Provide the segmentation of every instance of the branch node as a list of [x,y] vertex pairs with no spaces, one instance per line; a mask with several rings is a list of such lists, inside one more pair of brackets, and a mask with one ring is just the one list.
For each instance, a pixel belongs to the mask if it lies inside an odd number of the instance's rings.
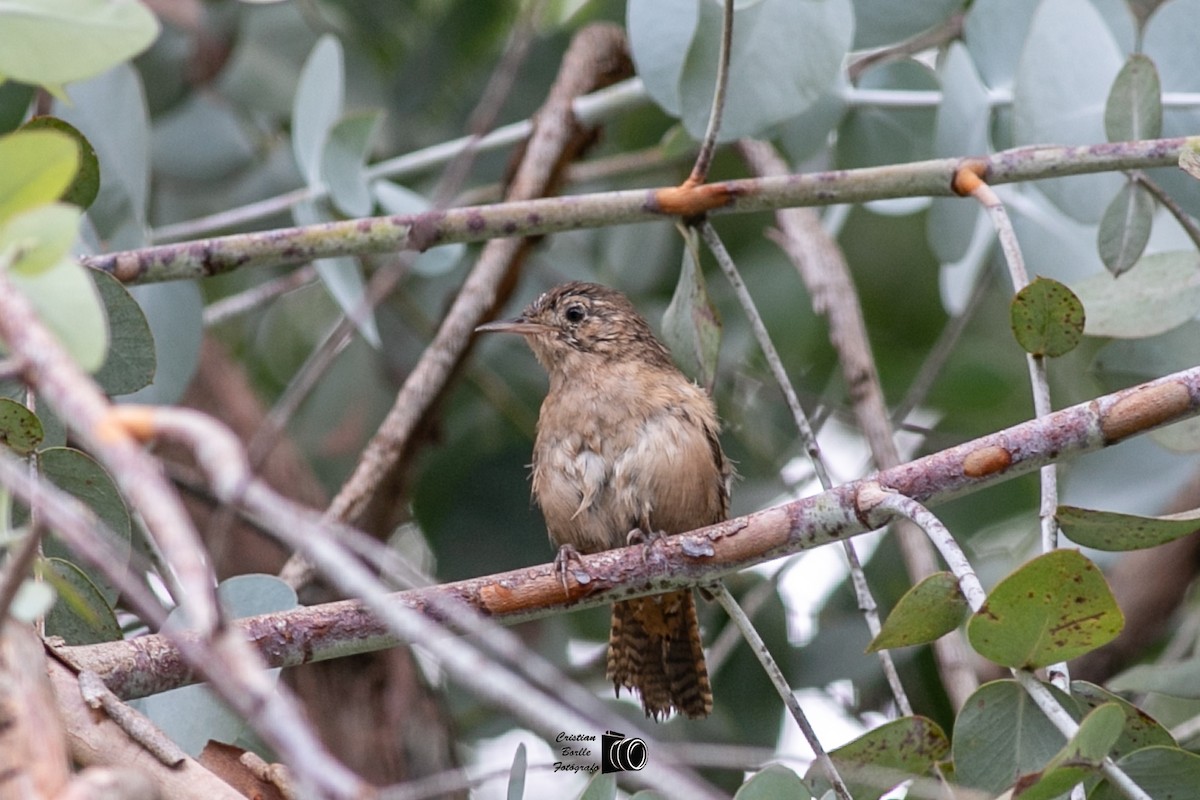
[[978,187],[985,182],[988,170],[986,161],[977,158],[964,160],[955,172],[951,185],[952,190],[960,196],[965,197],[971,196]]

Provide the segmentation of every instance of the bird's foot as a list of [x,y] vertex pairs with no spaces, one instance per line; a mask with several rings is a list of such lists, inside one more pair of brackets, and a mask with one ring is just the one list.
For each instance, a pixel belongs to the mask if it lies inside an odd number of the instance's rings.
[[639,544],[643,545],[642,558],[644,564],[653,561],[661,560],[659,550],[661,543],[665,541],[666,535],[664,531],[653,531],[647,532],[639,528],[633,528],[627,535],[627,545],[632,546]]
[[[569,595],[568,572],[574,577],[577,583],[584,585],[590,583],[591,577],[583,568],[582,559],[580,553],[572,544],[562,544],[559,549],[554,559],[554,567],[565,593]],[[571,560],[575,562],[578,568],[571,571],[570,564]]]

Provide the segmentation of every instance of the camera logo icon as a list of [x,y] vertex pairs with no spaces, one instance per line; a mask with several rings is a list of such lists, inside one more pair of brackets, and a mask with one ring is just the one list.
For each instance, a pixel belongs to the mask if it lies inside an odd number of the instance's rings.
[[607,731],[601,738],[601,773],[608,773],[622,771],[637,771],[644,768],[648,760],[647,748],[644,740],[640,738],[626,738],[625,734],[613,731]]

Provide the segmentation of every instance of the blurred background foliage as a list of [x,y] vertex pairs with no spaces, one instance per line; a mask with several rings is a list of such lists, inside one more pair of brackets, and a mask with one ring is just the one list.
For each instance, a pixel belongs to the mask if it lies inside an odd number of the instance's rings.
[[[526,6],[513,0],[311,0],[271,3],[190,0],[150,4],[164,26],[158,39],[128,67],[67,87],[71,102],[53,101],[53,110],[82,130],[99,152],[103,184],[84,234],[93,249],[123,249],[175,237],[292,225],[289,210],[229,224],[188,228],[189,221],[301,188],[307,179],[294,157],[300,78],[317,42],[330,35],[340,44],[345,79],[313,92],[342,91],[341,112],[384,112],[364,154],[372,163],[460,137]],[[941,0],[916,4],[869,0],[780,3],[739,3],[747,15],[811,14],[805,25],[753,55],[774,70],[798,69],[793,105],[781,108],[760,100],[728,127],[775,140],[797,171],[882,165],[1042,142],[1103,142],[1104,103],[1120,65],[1136,50],[1152,56],[1167,92],[1200,92],[1194,43],[1200,40],[1200,2],[1128,3],[1117,0]],[[846,255],[862,305],[887,401],[900,403],[948,326],[963,313],[961,332],[918,403],[911,455],[936,450],[1027,419],[1033,414],[1024,356],[1008,329],[1009,280],[991,246],[977,244],[978,209],[966,201],[911,199],[827,209],[823,219]],[[526,466],[545,377],[519,340],[482,342],[444,402],[436,428],[419,453],[401,544],[425,553],[437,578],[450,581],[548,561],[553,553],[529,494]],[[639,167],[565,187],[571,193],[678,184],[689,172],[693,144],[678,122],[708,113],[704,79],[695,66],[714,60],[704,38],[715,3],[704,1],[549,0],[535,5],[530,51],[496,124],[524,121],[542,104],[572,33],[590,21],[630,22],[636,60],[651,97],[608,116],[588,161],[648,152]],[[138,398],[175,403],[192,375],[203,334],[219,339],[267,403],[278,398],[341,313],[326,286],[312,281],[251,312],[206,325],[204,307],[289,273],[283,268],[238,271],[201,282],[135,288],[154,334],[160,372]],[[375,312],[380,348],[354,337],[286,428],[330,496],[340,487],[428,340],[480,248],[472,245],[454,262],[412,271]],[[808,412],[836,432],[822,438],[840,482],[872,469],[859,444],[835,353],[795,269],[764,233],[774,221],[765,213],[721,217],[714,222],[732,251]],[[729,288],[706,258],[709,293],[724,324],[714,393],[725,424],[723,444],[738,469],[732,513],[742,514],[812,490],[793,424]],[[683,256],[682,240],[670,222],[564,233],[542,240],[525,263],[509,312],[563,279],[596,280],[626,291],[656,328],[672,296]],[[765,605],[756,622],[795,687],[851,681],[854,712],[886,705],[877,660],[861,653],[869,635],[844,582],[816,603],[817,619],[801,624],[786,597]],[[1031,270],[1070,283],[1105,272],[1096,244],[1100,213],[1124,179],[1109,175],[1003,188]],[[1195,457],[1139,440],[1064,467],[1064,502],[1137,512],[1156,512],[1196,467]],[[1032,475],[956,501],[938,511],[990,585],[1037,549],[1037,483]],[[774,745],[778,736],[779,702],[744,647],[715,670],[716,715],[685,730],[689,739]],[[607,631],[607,614],[597,611],[556,617],[521,629],[533,645],[605,692],[598,656]],[[1053,363],[1050,378],[1059,408],[1153,375],[1128,371],[1145,353],[1104,361],[1107,338],[1091,337],[1081,349]],[[897,654],[919,710],[950,728],[953,719],[925,647]],[[867,571],[884,610],[910,586],[892,542],[885,538]],[[480,153],[465,189],[493,199],[513,156],[504,150]],[[454,692],[453,709],[466,738],[498,734],[510,723]],[[1154,205],[1146,253],[1195,249],[1173,218]],[[1194,181],[1161,169],[1153,177],[1192,214],[1200,210]],[[420,196],[431,197],[442,170],[430,166],[392,179]],[[1162,135],[1197,131],[1195,107],[1166,107]],[[0,98],[0,121],[14,128],[31,98],[6,87]],[[747,169],[733,151],[721,151],[710,179],[744,177]],[[683,52],[637,46],[693,24],[696,32],[677,41]],[[711,606],[701,610],[709,642],[721,632],[725,617]],[[754,571],[729,582],[737,595],[768,579]],[[763,82],[750,63],[732,101]],[[927,33],[930,41],[911,58],[899,44]],[[1152,351],[1161,357],[1182,345],[1176,340]],[[365,259],[349,268],[369,272],[379,262]],[[673,722],[662,736],[685,735]],[[323,205],[321,219],[341,214]]]

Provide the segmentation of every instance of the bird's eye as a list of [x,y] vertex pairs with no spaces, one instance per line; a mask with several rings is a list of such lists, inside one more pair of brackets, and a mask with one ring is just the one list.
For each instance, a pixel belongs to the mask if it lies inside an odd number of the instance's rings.
[[569,305],[564,313],[565,319],[570,323],[577,324],[585,318],[586,312],[584,306],[577,304]]

